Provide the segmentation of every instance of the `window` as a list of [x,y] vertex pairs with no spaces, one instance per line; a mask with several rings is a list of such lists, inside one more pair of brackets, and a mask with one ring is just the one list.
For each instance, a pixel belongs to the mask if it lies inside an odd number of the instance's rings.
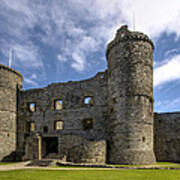
[[83,129],[85,130],[89,130],[93,128],[93,119],[85,119],[82,121]]
[[46,126],[44,126],[43,131],[45,133],[49,132],[48,131],[48,127]]
[[[27,132],[31,132],[35,131],[35,123],[33,122],[28,122],[26,128],[27,128]],[[26,129],[25,130],[26,132]]]
[[54,108],[55,110],[59,110],[63,109],[63,100],[59,99],[57,100],[55,100],[54,103]]
[[35,112],[36,110],[36,104],[34,103],[28,103],[28,110],[31,112]]
[[63,121],[56,121],[54,125],[54,130],[62,130],[63,128]]
[[142,142],[145,142],[146,138],[144,137],[142,137]]
[[104,78],[104,74],[101,74],[100,77],[100,79],[103,79]]
[[89,96],[88,96],[84,98],[84,104],[87,105],[93,105],[93,98]]

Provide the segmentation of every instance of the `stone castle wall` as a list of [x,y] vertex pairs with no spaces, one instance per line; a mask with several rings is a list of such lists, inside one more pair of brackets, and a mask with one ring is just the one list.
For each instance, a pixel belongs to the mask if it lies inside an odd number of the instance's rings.
[[178,113],[165,113],[159,114],[155,113],[154,118],[154,149],[156,157],[158,161],[163,161],[180,162],[180,112],[176,112]]
[[17,112],[17,102],[18,92],[21,88],[22,84],[22,76],[17,72],[12,69],[9,68],[2,65],[0,65],[0,161],[5,161],[12,160],[14,157],[16,149],[17,141]]
[[59,159],[61,159],[65,161],[77,163],[98,163],[96,164],[104,163],[102,164],[106,163],[106,141],[104,140],[88,140],[79,136],[73,135],[61,135],[59,139],[59,153],[60,155]]
[[[68,135],[79,137],[79,148],[83,148],[86,143],[84,143],[85,141],[90,143],[87,143],[87,148],[92,151],[92,149],[96,152],[95,148],[89,148],[91,147],[95,147],[98,141],[105,139],[106,135],[105,129],[105,125],[107,118],[107,73],[99,73],[94,77],[90,79],[84,81],[76,82],[72,82],[53,84],[45,88],[22,91],[20,95],[19,110],[20,110],[19,117],[19,150],[25,149],[26,138],[35,134],[38,133],[42,135],[42,137],[57,137],[60,145],[59,147],[59,157],[62,151],[62,146],[64,149],[68,149],[70,141],[66,141],[62,140]],[[83,125],[83,121],[87,119],[92,119],[93,123],[92,128],[88,130],[84,129]],[[63,108],[60,110],[55,110],[54,104],[56,99],[61,99],[63,102]],[[24,132],[28,123],[32,122],[35,124],[35,129],[33,132]],[[28,109],[28,105],[32,102],[36,104],[36,108],[35,112],[30,112]],[[55,130],[54,128],[57,121],[63,122],[63,126],[62,130]],[[84,97],[92,97],[92,104],[84,104]],[[105,145],[99,142],[98,149],[103,149]],[[99,156],[105,156],[105,153],[101,155],[96,153]],[[46,127],[47,132],[44,132],[44,127]],[[71,141],[72,145],[76,142]],[[104,157],[99,159],[106,159]],[[26,136],[22,135],[25,133]],[[93,141],[96,142],[94,145]],[[79,149],[77,147],[76,151]],[[90,155],[90,153],[86,153]]]
[[118,31],[114,40],[109,44],[107,49],[108,71],[108,82],[109,100],[108,104],[109,108],[109,115],[110,119],[109,124],[110,147],[109,154],[109,160],[111,163],[122,164],[151,164],[155,162],[155,159],[153,151],[153,71],[152,67],[153,61],[153,45],[147,36],[141,33],[128,31],[126,27],[121,27]]
[[0,64],[0,161],[7,160],[21,160],[47,158],[54,158],[77,163],[98,163],[98,164],[110,162],[116,164],[151,164],[155,162],[155,156],[158,161],[175,161],[180,162],[180,132],[179,128],[180,120],[180,113],[175,113],[153,114],[153,42],[145,35],[138,32],[130,32],[125,25],[117,31],[115,39],[108,45],[107,52],[108,67],[107,71],[99,73],[87,80],[62,83],[55,83],[43,88],[26,90],[21,90],[22,82],[22,76],[17,72]]

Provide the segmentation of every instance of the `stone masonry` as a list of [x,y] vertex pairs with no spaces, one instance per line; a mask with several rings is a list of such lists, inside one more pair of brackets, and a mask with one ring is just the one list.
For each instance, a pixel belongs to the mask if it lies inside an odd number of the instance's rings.
[[153,71],[152,66],[153,62],[152,57],[154,47],[150,39],[145,35],[141,33],[133,32],[128,31],[126,26],[122,26],[117,32],[115,39],[109,44],[107,49],[108,71],[108,82],[109,100],[108,104],[110,121],[109,120],[110,140],[110,146],[109,159],[111,163],[142,164],[153,164],[155,160],[153,149]]
[[21,89],[22,83],[22,76],[17,71],[0,64],[0,161],[24,160],[35,159],[58,159],[65,162],[101,164],[107,163],[118,164],[150,164],[155,163],[156,159],[160,161],[180,161],[179,156],[180,145],[178,125],[180,122],[180,117],[179,113],[171,113],[159,114],[153,113],[153,51],[154,47],[152,41],[145,35],[141,33],[128,31],[127,26],[122,26],[117,32],[115,39],[108,45],[106,54],[108,63],[108,69],[104,72],[99,72],[93,77],[87,80],[52,84],[44,88],[24,90]]

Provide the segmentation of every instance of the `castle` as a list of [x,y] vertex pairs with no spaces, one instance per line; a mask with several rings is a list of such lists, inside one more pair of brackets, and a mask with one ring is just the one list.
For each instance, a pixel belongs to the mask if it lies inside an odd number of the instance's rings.
[[126,26],[122,26],[117,32],[115,39],[108,45],[106,54],[108,65],[108,69],[104,72],[97,73],[96,76],[86,80],[62,83],[55,83],[43,88],[26,90],[22,90],[22,76],[19,72],[0,64],[0,161],[5,161],[37,159],[59,159],[63,161],[78,163],[94,163],[99,164],[103,163],[122,164],[152,164],[157,161],[180,161],[180,113],[168,113],[158,114],[153,112],[153,43],[147,36],[142,33],[129,31]]

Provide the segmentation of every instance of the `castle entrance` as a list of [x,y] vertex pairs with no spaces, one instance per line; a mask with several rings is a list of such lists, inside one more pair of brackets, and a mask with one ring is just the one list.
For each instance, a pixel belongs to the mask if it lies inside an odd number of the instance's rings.
[[58,151],[58,137],[43,137],[42,140],[42,157],[48,159],[52,159],[57,157]]

